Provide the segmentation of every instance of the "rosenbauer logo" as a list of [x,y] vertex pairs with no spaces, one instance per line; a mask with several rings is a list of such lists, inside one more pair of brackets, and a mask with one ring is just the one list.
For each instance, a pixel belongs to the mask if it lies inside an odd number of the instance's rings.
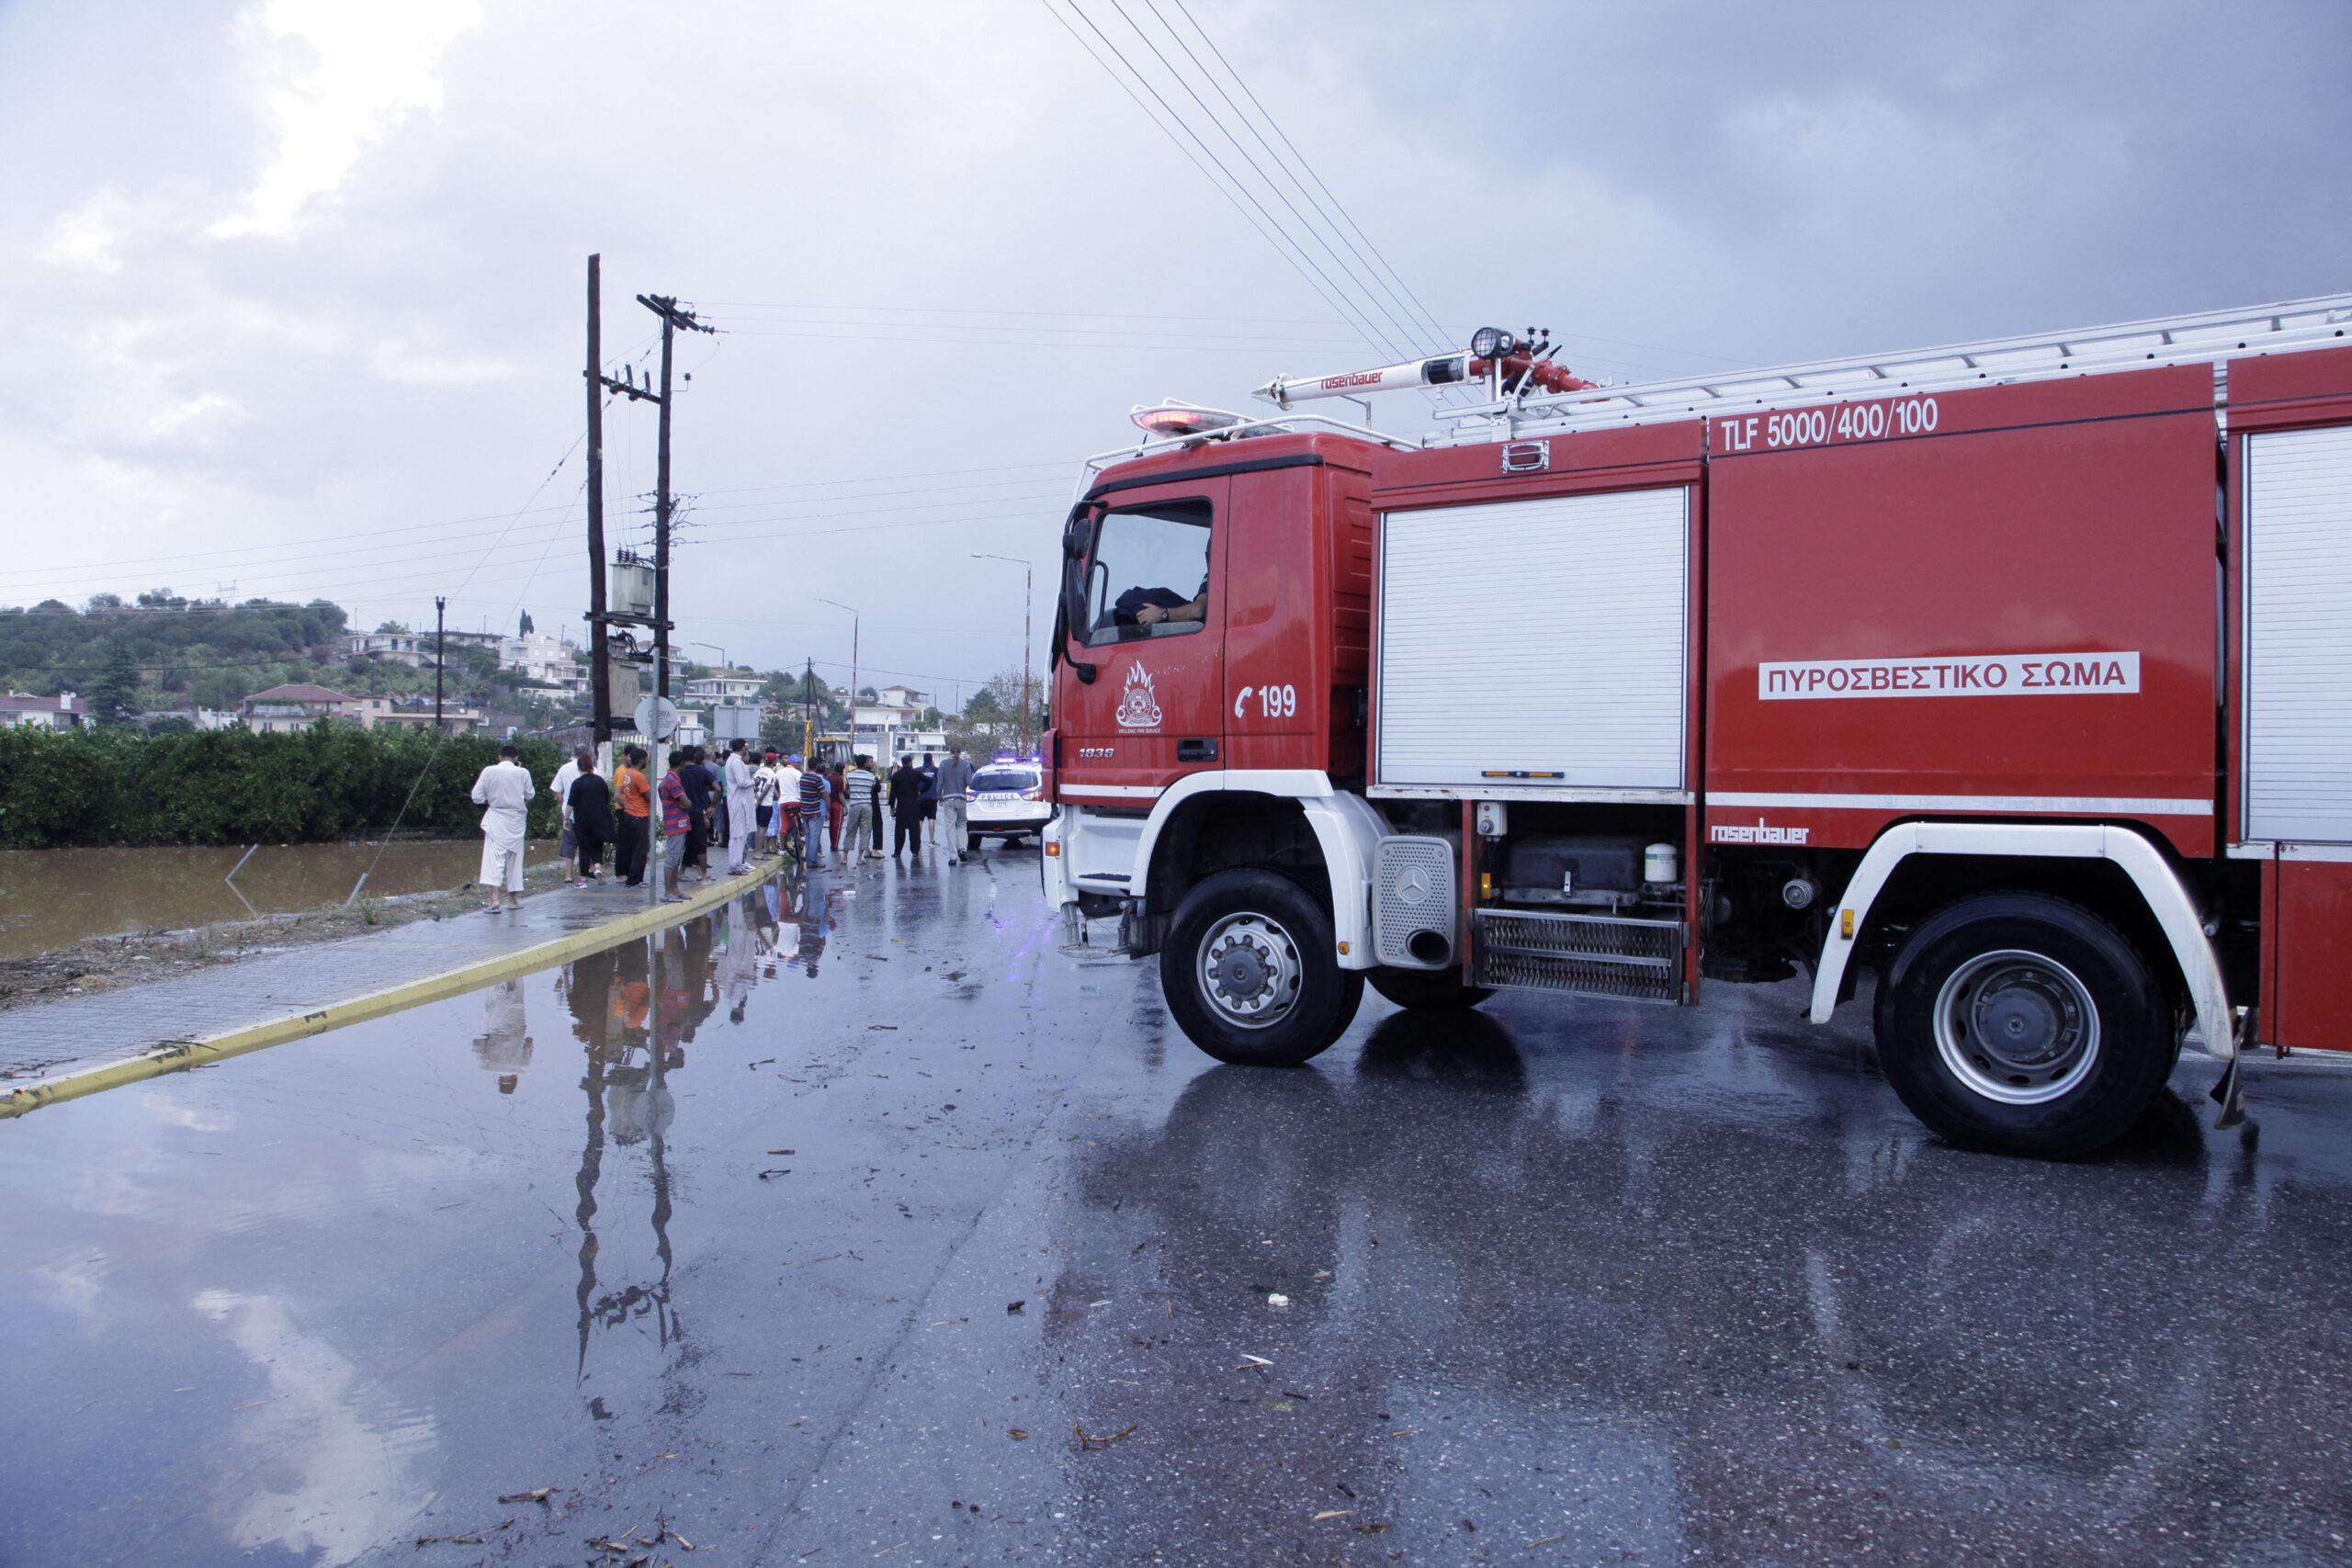
[[2041,695],[2135,694],[2140,691],[2140,654],[2134,650],[2056,654],[1942,657],[1921,660],[1871,660],[1767,662],[1758,667],[1758,700]]
[[1716,824],[1711,829],[1711,840],[1718,843],[1804,845],[1808,842],[1809,829],[1769,825],[1760,817],[1755,824]]
[[1139,664],[1130,665],[1120,702],[1115,714],[1116,721],[1122,728],[1136,729],[1156,728],[1161,722],[1161,712],[1156,699],[1150,676]]

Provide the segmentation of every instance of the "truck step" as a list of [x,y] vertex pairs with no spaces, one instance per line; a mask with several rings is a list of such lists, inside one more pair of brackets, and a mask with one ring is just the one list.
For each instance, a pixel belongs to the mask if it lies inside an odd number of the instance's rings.
[[1472,911],[1473,961],[1478,986],[1530,987],[1632,999],[1679,1002],[1682,993],[1681,957],[1688,937],[1684,922],[1478,908]]

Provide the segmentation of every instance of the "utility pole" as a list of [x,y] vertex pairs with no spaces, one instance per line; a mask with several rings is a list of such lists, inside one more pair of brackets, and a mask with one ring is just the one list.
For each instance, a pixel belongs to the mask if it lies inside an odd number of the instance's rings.
[[661,389],[656,400],[660,408],[657,460],[655,563],[655,658],[656,696],[665,698],[669,695],[669,575],[673,503],[670,487],[673,345],[675,329],[681,327],[715,334],[715,329],[700,321],[692,311],[680,310],[675,298],[639,294],[636,300],[659,317],[662,322]]
[[1024,565],[1023,669],[1022,702],[1022,757],[1030,755],[1031,672],[1031,648],[1034,597],[1034,570],[1029,560],[975,552],[972,558],[986,558]]
[[804,715],[804,740],[802,754],[808,767],[816,766],[816,755],[813,745],[813,721],[817,711],[816,706],[813,672],[813,658],[808,658],[805,662],[803,702]]
[[614,738],[609,681],[606,574],[603,506],[603,403],[605,392],[601,369],[600,254],[592,254],[587,260],[586,359],[587,543],[591,572],[588,618],[591,627],[592,740],[598,749],[600,767],[605,763],[605,750]]
[[859,629],[862,618],[859,612],[853,607],[827,599],[819,599],[820,603],[849,611],[853,615],[853,655],[851,681],[848,694],[847,716],[848,749],[853,764],[856,756],[856,720],[855,712],[858,700],[857,671],[858,667]]
[[444,722],[445,616],[447,599],[436,595],[435,673],[435,711],[436,733],[446,732]]

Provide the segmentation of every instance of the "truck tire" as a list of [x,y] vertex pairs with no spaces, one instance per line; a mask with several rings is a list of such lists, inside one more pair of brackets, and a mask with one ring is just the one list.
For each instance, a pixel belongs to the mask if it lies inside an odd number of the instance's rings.
[[2143,957],[2112,925],[2076,905],[2038,894],[1997,893],[1962,899],[1929,917],[1909,936],[1883,980],[1872,1012],[1882,1070],[1907,1108],[1928,1127],[1953,1143],[1974,1149],[2049,1158],[2072,1158],[2094,1153],[2130,1129],[2164,1089],[2176,1053],[2167,1001]]
[[1362,999],[1363,974],[1339,968],[1329,918],[1296,883],[1272,872],[1244,869],[1218,873],[1193,887],[1177,912],[1160,953],[1161,985],[1171,1016],[1189,1039],[1216,1060],[1243,1066],[1297,1066],[1317,1055],[1343,1034]]
[[1384,966],[1365,972],[1366,980],[1374,991],[1397,1007],[1409,1010],[1456,1011],[1472,1009],[1495,995],[1494,988],[1467,985],[1463,981],[1458,964],[1441,970],[1419,970]]

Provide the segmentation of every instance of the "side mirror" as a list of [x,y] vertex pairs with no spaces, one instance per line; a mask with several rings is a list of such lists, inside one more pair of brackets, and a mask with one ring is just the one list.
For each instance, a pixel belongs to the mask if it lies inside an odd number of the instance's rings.
[[[1057,605],[1049,666],[1068,656],[1067,648],[1069,640],[1082,636],[1086,622],[1086,579],[1084,557],[1092,531],[1085,504],[1074,508],[1065,528],[1062,586]],[[1091,684],[1097,676],[1096,665],[1070,659],[1071,668],[1082,682]]]

